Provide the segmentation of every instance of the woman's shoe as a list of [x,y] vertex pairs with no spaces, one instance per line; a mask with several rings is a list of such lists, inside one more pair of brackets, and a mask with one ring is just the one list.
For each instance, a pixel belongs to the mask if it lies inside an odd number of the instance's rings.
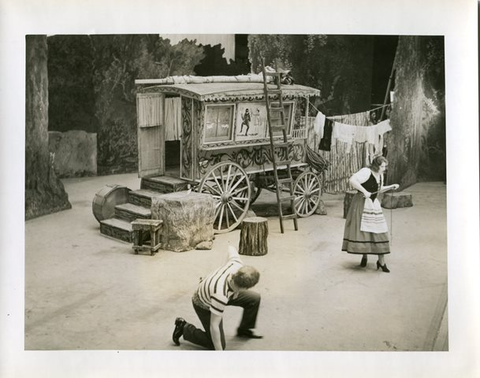
[[364,255],[361,260],[360,266],[362,267],[366,267],[367,263],[367,255]]
[[383,272],[389,273],[390,271],[387,267],[387,265],[386,264],[382,265],[378,262],[380,261],[377,261],[377,271],[380,267],[381,268]]

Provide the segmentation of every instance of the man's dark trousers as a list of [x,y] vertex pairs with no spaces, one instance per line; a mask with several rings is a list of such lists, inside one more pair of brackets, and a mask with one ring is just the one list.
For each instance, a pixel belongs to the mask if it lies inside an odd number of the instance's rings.
[[[244,308],[241,322],[238,328],[239,331],[246,331],[255,328],[256,320],[260,303],[260,294],[249,290],[241,290],[229,300],[227,306],[236,306]],[[185,323],[183,337],[185,340],[201,346],[207,349],[213,350],[214,348],[210,333],[210,322],[211,312],[194,304],[193,306],[205,330],[205,331],[202,330],[189,323]],[[220,326],[221,339],[223,350],[226,345],[222,319]]]

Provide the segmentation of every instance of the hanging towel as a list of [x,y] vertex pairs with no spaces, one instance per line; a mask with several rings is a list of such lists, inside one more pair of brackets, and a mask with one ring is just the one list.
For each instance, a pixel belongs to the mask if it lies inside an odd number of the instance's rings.
[[375,133],[376,131],[374,146],[375,144],[375,153],[377,154],[381,154],[384,146],[383,147],[384,141],[384,134],[387,132],[392,130],[389,119],[388,119],[381,122],[374,126],[375,128]]
[[319,111],[317,114],[317,115],[314,122],[314,130],[317,135],[318,135],[318,139],[321,140],[323,137],[324,132],[325,120],[326,118],[324,114]]
[[388,232],[388,227],[381,208],[379,200],[376,197],[373,202],[370,198],[366,198],[361,220],[360,230],[364,232],[375,233],[384,233]]
[[323,137],[320,142],[319,147],[320,150],[329,151],[331,150],[332,138],[333,122],[327,118],[325,119],[324,132]]
[[337,139],[342,142],[347,143],[347,150],[350,150],[351,147],[356,135],[357,130],[357,126],[349,125],[338,122],[334,122],[333,130],[332,135],[332,144],[335,144]]

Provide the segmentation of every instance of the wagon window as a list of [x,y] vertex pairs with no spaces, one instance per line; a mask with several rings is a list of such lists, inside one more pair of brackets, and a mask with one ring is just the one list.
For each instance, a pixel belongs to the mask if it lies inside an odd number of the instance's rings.
[[205,143],[231,140],[234,109],[234,104],[230,105],[211,105],[206,107],[205,130],[205,135],[204,139]]

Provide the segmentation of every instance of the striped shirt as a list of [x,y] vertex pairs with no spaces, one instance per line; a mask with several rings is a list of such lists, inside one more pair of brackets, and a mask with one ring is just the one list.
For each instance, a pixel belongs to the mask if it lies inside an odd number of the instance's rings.
[[229,300],[232,296],[235,293],[229,284],[229,280],[232,274],[236,273],[244,265],[237,255],[229,259],[227,263],[201,281],[194,295],[194,299],[198,299],[200,301],[201,307],[206,307],[214,314],[222,316],[226,306]]

